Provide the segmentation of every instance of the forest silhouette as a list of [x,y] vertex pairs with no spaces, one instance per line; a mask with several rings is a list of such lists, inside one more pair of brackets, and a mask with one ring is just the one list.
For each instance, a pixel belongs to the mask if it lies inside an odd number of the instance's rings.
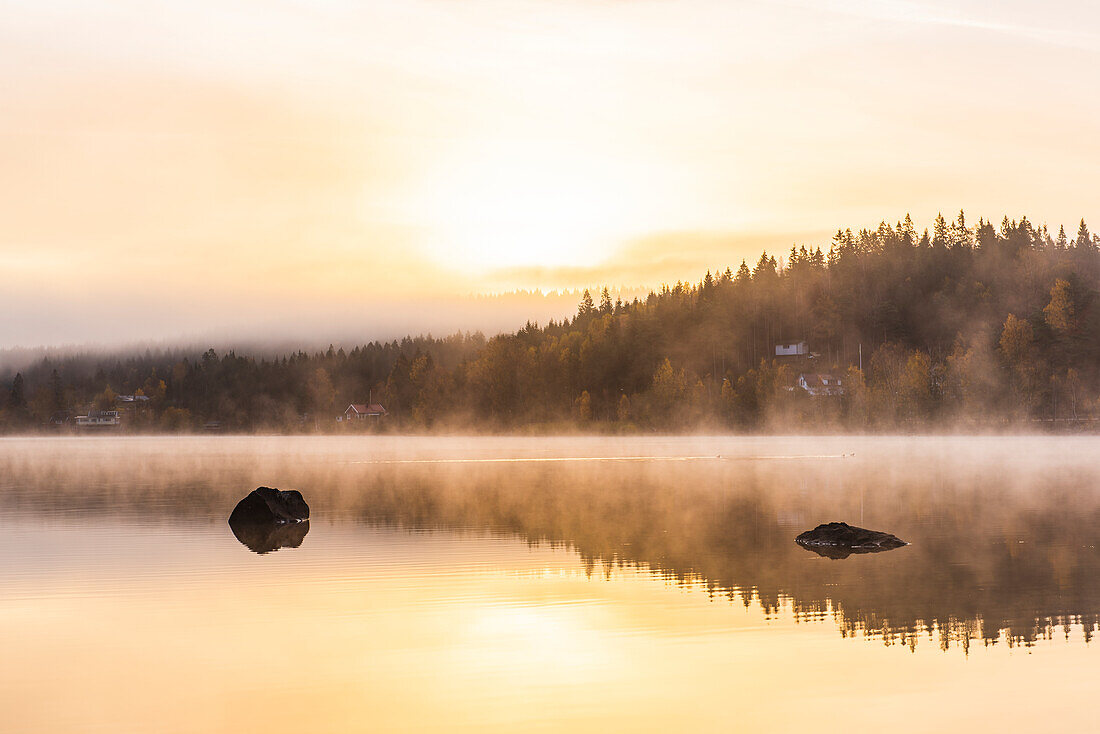
[[[375,431],[486,431],[526,429],[547,431],[866,430],[1032,426],[1045,422],[1078,427],[1092,425],[1100,392],[1100,239],[1081,221],[1074,236],[1034,226],[1027,218],[970,226],[962,212],[951,223],[941,216],[920,235],[910,218],[873,229],[838,231],[827,246],[793,247],[783,258],[763,252],[755,263],[706,274],[697,284],[677,283],[628,302],[586,292],[575,316],[488,338],[479,333],[415,337],[275,358],[174,350],[128,354],[44,358],[8,377],[0,425],[8,432],[35,431],[81,411],[116,408],[118,394],[148,397],[125,416],[126,431],[198,431],[204,426],[239,432],[329,432],[350,427],[335,420],[349,403],[384,404],[389,415],[355,427]],[[802,373],[831,375],[844,383],[843,395],[813,396],[797,385]],[[803,341],[812,355],[777,359],[775,346]]]

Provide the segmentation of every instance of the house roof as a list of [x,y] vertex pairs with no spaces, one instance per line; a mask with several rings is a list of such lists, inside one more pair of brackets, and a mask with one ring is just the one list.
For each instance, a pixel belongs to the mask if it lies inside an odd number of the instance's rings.
[[369,404],[350,404],[344,413],[353,412],[360,414],[383,414],[387,412],[385,408],[381,404],[375,403]]

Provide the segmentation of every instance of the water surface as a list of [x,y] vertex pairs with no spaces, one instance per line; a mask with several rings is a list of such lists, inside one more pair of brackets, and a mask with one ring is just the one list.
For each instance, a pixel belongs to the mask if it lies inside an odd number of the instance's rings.
[[[202,438],[11,439],[0,441],[0,730],[17,732],[138,731],[181,732],[512,731],[534,729],[580,731],[847,731],[872,726],[907,731],[1090,729],[1092,693],[1100,684],[1093,634],[1100,619],[1100,441],[1090,438],[650,438],[640,439]],[[225,521],[237,500],[259,485],[300,489],[313,508],[308,531],[286,547],[257,554],[237,540]],[[912,543],[895,551],[832,560],[800,548],[792,540],[800,531],[834,519],[889,531]]]

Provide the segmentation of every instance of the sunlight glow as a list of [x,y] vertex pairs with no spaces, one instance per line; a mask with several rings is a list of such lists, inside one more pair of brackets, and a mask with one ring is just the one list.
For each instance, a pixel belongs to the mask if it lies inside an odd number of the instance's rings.
[[[257,3],[42,0],[8,4],[0,33],[6,89],[0,123],[0,198],[4,203],[0,261],[17,271],[0,294],[0,345],[256,335],[289,330],[326,342],[367,331],[379,338],[420,331],[495,330],[572,313],[577,303],[497,310],[458,322],[465,301],[513,291],[654,288],[802,245],[825,245],[838,228],[870,228],[910,216],[923,224],[964,209],[969,220],[1027,217],[1053,230],[1096,219],[1095,162],[1100,154],[1100,98],[1090,93],[1100,58],[1100,4],[1083,0],[991,3],[986,0],[820,0],[651,2],[390,0]],[[125,270],[126,287],[88,297],[89,284],[112,282]],[[1042,105],[1018,105],[1006,115],[1005,100],[1041,95]]]
[[605,154],[592,153],[536,140],[507,140],[477,143],[436,168],[432,179],[413,197],[411,206],[431,223],[427,247],[433,260],[469,272],[516,266],[592,265],[607,256],[616,242],[638,224],[635,206],[642,193],[636,179],[624,166]]
[[549,672],[564,679],[575,680],[586,671],[591,675],[608,662],[609,651],[600,630],[592,628],[590,616],[599,612],[582,606],[549,607],[524,604],[491,604],[482,608],[476,621],[470,629],[464,652],[470,653],[463,666],[469,669],[514,669],[515,659],[538,665],[537,681],[546,682]]

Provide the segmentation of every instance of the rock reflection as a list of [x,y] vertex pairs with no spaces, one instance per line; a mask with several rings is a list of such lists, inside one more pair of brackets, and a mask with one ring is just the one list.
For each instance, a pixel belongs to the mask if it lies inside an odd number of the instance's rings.
[[272,522],[253,522],[230,519],[229,524],[234,536],[251,551],[258,554],[265,554],[284,548],[299,548],[309,530],[309,520],[282,523]]
[[801,547],[822,557],[834,560],[843,560],[848,558],[854,554],[868,554],[885,552],[891,550],[897,550],[894,548],[885,548],[881,547],[867,548],[857,548],[842,546],[816,546],[799,544]]

